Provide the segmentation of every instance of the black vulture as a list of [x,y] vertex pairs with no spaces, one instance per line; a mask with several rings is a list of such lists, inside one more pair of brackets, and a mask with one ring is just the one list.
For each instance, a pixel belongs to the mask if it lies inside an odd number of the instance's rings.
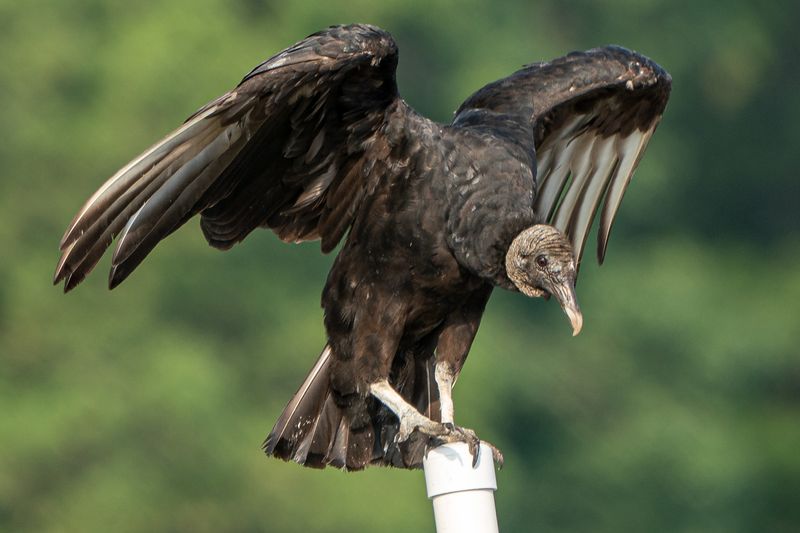
[[577,334],[583,322],[575,295],[575,281],[590,226],[600,209],[597,257],[602,264],[614,216],[646,145],[661,118],[671,87],[671,77],[650,59],[618,46],[602,47],[527,66],[478,90],[459,107],[451,124],[438,124],[418,114],[401,99],[396,86],[397,46],[389,33],[371,25],[334,26],[312,35],[256,66],[234,89],[199,109],[181,126],[118,171],[84,205],[65,232],[55,278],[68,291],[82,281],[117,236],[109,282],[110,289],[122,282],[160,241],[198,213],[205,238],[215,248],[228,249],[258,227],[270,228],[287,243],[320,239],[322,252],[330,252],[344,239],[324,287],[322,303],[328,341],[310,374],[287,406],[263,446],[268,454],[309,466],[357,470],[371,464],[418,467],[428,444],[463,440],[475,449],[475,433],[454,425],[451,389],[468,354],[489,296],[496,286],[534,296],[556,296]]

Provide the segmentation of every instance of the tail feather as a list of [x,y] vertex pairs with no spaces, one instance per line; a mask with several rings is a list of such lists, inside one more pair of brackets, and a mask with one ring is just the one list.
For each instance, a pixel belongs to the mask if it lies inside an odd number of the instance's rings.
[[309,444],[305,456],[306,463],[321,468],[325,466],[325,462],[329,455],[334,445],[335,439],[343,419],[343,411],[336,405],[333,397],[329,392],[324,403],[313,429],[307,438]]
[[[333,354],[330,346],[326,346],[312,370],[279,418],[263,445],[264,453],[316,469],[331,466],[347,470],[360,470],[370,465],[380,465],[404,468],[417,468],[421,466],[427,440],[418,434],[400,445],[394,441],[399,429],[399,421],[393,413],[372,397],[353,399],[350,405],[336,396],[330,385],[331,368]],[[418,359],[407,353],[401,378],[395,372],[393,385],[409,402],[429,417],[439,420],[438,390],[433,375],[433,357]]]
[[330,378],[331,348],[326,346],[315,365],[298,391],[284,410],[264,444],[264,449],[267,454],[276,456],[286,460],[293,460],[300,463],[304,463],[311,443],[305,444],[306,438],[311,432],[330,393]]
[[[347,452],[349,444],[350,433],[348,420],[343,416],[334,436],[333,444],[328,456],[325,461],[332,466],[343,469],[347,469]],[[357,465],[353,465],[353,469],[357,469]]]

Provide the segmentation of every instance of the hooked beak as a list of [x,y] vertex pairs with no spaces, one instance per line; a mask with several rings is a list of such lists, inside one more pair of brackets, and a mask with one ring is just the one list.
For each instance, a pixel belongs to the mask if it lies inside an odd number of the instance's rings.
[[573,336],[578,335],[582,328],[583,322],[582,314],[579,307],[577,300],[573,281],[568,281],[555,287],[552,292],[559,302],[563,310],[570,320],[573,330]]

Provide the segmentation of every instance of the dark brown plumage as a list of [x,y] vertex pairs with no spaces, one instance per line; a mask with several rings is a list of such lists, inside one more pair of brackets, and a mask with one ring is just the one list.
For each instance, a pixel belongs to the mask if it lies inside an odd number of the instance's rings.
[[582,324],[573,285],[595,211],[601,209],[597,256],[602,263],[613,219],[633,172],[663,112],[671,86],[670,76],[649,59],[619,47],[600,48],[529,66],[476,92],[459,108],[451,125],[436,124],[415,113],[398,95],[395,79],[397,48],[390,34],[369,25],[332,27],[307,38],[257,66],[236,88],[197,111],[179,128],[119,171],[89,199],[65,232],[55,279],[70,290],[84,279],[116,236],[109,287],[121,283],[160,241],[196,214],[201,214],[201,227],[210,245],[226,250],[258,227],[269,227],[285,242],[320,239],[323,252],[330,252],[347,235],[322,292],[328,343],[315,366],[274,427],[264,446],[269,454],[308,465],[360,469],[371,463],[417,467],[429,439],[474,441],[474,434],[453,425],[451,387],[465,360],[494,285],[536,296],[555,295],[578,331]]

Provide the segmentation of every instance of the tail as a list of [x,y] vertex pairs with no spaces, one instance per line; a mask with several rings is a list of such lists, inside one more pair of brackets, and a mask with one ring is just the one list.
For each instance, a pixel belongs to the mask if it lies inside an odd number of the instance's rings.
[[[402,468],[420,468],[425,451],[426,439],[416,435],[400,445],[394,440],[400,426],[397,417],[373,397],[341,397],[332,389],[330,380],[333,355],[331,347],[326,345],[315,365],[281,415],[263,445],[266,454],[314,468],[323,468],[329,465],[346,470],[360,470],[370,465],[392,466]],[[440,415],[438,392],[434,376],[433,357],[419,359],[412,356],[402,357],[395,357],[402,363],[393,370],[390,382],[405,398],[427,416],[438,420]]]

